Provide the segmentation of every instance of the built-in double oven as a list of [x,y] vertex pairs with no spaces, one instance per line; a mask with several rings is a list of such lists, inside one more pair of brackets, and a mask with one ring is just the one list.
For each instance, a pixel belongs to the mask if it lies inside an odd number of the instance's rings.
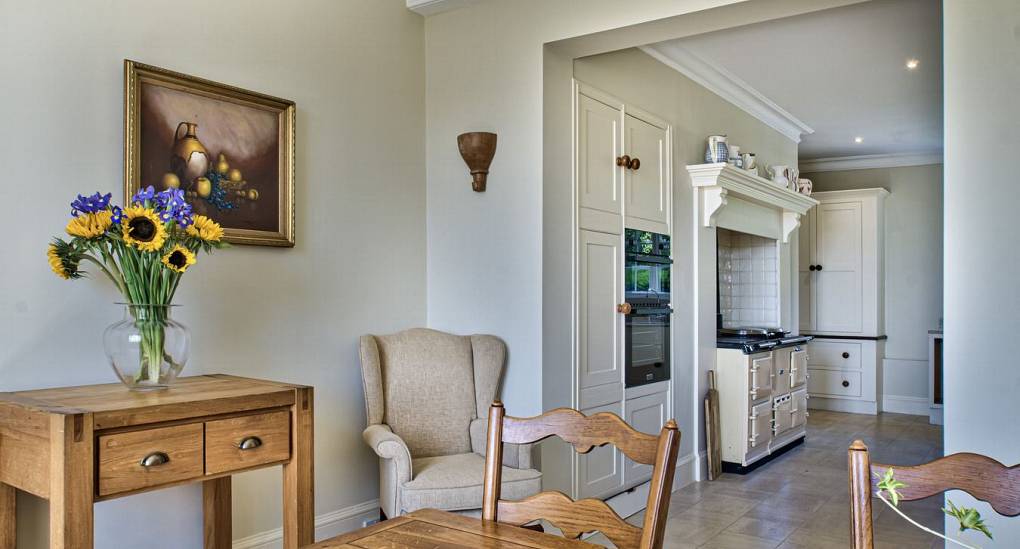
[[670,329],[672,309],[670,299],[670,278],[671,272],[670,239],[668,235],[630,229],[625,230],[625,275],[624,280],[626,308],[625,335],[625,381],[627,387],[631,387],[668,380],[670,376]]

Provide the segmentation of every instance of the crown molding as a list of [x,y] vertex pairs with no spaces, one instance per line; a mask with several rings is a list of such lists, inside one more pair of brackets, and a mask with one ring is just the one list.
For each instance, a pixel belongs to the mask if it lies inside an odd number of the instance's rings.
[[640,47],[642,51],[716,94],[782,134],[796,143],[801,142],[801,135],[814,133],[813,129],[755,89],[746,82],[717,64],[711,63],[676,43],[672,42]]
[[943,154],[941,150],[925,152],[861,155],[800,160],[798,167],[801,173],[887,168],[939,164],[943,163]]
[[406,0],[406,5],[408,9],[417,13],[423,16],[429,16],[461,8],[478,2],[480,0]]

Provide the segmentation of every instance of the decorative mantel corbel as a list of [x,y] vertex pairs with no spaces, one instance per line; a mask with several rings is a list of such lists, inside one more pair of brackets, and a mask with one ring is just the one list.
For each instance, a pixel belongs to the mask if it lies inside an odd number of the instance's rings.
[[789,237],[800,225],[801,214],[790,211],[784,211],[783,214],[782,241],[784,244],[789,242]]
[[727,203],[727,190],[719,185],[714,187],[703,187],[701,191],[703,203],[703,224],[706,228],[715,226],[716,220],[716,216]]

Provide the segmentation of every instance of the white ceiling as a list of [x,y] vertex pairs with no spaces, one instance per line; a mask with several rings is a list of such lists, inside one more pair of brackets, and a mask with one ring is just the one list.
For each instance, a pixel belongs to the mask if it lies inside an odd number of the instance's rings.
[[[804,135],[800,144],[800,159],[882,154],[930,153],[942,150],[942,73],[941,2],[937,0],[875,0],[859,4],[666,42],[653,46],[666,55],[677,46],[737,77],[814,130],[812,134]],[[910,57],[921,61],[917,70],[906,71],[905,64]],[[863,137],[863,143],[854,143],[854,136]]]

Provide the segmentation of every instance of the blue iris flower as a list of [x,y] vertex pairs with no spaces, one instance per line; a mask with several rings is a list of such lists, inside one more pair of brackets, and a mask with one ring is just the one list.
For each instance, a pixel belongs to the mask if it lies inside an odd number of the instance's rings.
[[123,210],[118,206],[113,206],[112,211],[112,215],[111,220],[113,224],[120,224],[123,218]]
[[147,201],[153,199],[155,195],[154,187],[151,185],[144,189],[141,189],[132,197],[131,202],[137,204],[143,204]]
[[164,223],[173,220],[177,222],[181,227],[187,227],[193,223],[192,214],[192,206],[186,201],[184,191],[180,189],[168,189],[155,195],[154,201],[160,211],[161,209],[160,218]]
[[71,204],[71,214],[74,218],[81,214],[95,213],[104,210],[108,207],[112,194],[101,195],[97,192],[89,197],[79,195]]

